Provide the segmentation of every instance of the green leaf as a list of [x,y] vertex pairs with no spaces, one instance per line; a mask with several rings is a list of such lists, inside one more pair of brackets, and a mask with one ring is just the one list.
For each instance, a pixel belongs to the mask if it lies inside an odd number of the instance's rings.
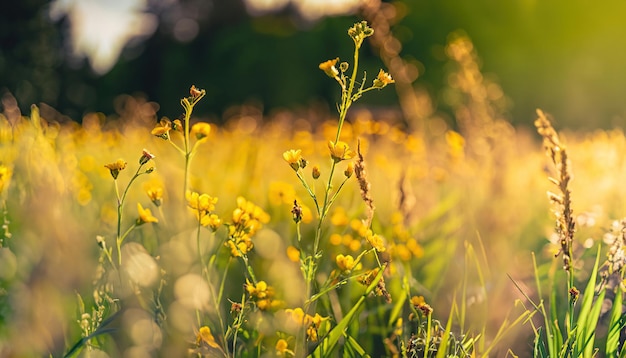
[[[623,299],[621,289],[618,288],[613,304],[609,323],[609,327],[607,335],[606,350],[606,356],[611,357],[617,356],[617,351],[619,346],[620,330],[624,327],[624,323],[620,321],[621,314],[622,310],[622,303]],[[622,350],[623,353],[626,350]]]
[[593,268],[583,295],[583,299],[576,325],[576,336],[575,341],[576,347],[575,351],[581,353],[585,350],[585,346],[589,343],[588,340],[595,329],[597,321],[597,317],[594,318],[592,312],[592,308],[594,297],[595,286],[600,255],[600,246],[598,250]]

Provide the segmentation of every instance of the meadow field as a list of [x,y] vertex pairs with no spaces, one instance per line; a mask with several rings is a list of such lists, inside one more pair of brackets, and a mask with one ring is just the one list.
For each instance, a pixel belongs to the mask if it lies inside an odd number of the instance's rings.
[[[576,132],[557,127],[559,122],[538,109],[534,128],[510,125],[506,120],[506,97],[498,85],[481,74],[477,55],[468,37],[452,37],[446,48],[452,68],[446,94],[456,104],[452,115],[442,114],[427,93],[407,89],[395,72],[364,76],[357,66],[359,46],[373,31],[364,21],[349,29],[346,43],[355,42],[355,57],[348,62],[320,59],[319,74],[338,83],[338,111],[318,108],[264,112],[261,103],[248,103],[227,110],[221,120],[193,116],[205,95],[200,81],[172,101],[181,101],[181,113],[159,113],[159,105],[140,97],[120,96],[116,101],[117,114],[94,113],[68,121],[49,107],[32,106],[30,113],[21,113],[13,96],[3,96],[0,118],[0,341],[1,357],[362,357],[523,357],[622,356],[622,273],[626,225],[626,189],[620,173],[626,170],[626,137],[621,129]],[[403,85],[403,102],[392,108],[369,108],[368,97]]]

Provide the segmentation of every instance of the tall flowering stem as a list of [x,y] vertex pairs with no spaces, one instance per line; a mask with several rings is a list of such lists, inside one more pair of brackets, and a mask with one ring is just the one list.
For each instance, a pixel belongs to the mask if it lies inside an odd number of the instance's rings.
[[[155,169],[152,167],[147,168],[149,169],[142,170],[143,166],[155,157],[150,152],[144,149],[139,161],[139,166],[137,170],[126,186],[122,194],[120,196],[119,185],[117,179],[120,172],[125,169],[127,164],[124,160],[120,159],[113,163],[104,166],[109,169],[114,181],[117,203],[117,225],[116,244],[118,259],[118,265],[122,265],[121,246],[127,235],[138,225],[136,224],[132,225],[124,234],[121,233],[122,223],[122,216],[125,200],[129,190],[134,181],[141,175],[150,173]],[[145,215],[145,210],[143,214],[140,208],[140,219],[150,217],[151,219],[151,215],[148,210],[149,215]]]
[[190,89],[190,97],[181,98],[181,104],[185,111],[183,124],[184,128],[184,152],[185,164],[183,188],[183,195],[187,194],[189,177],[189,169],[195,146],[192,149],[190,138],[190,121],[191,115],[196,104],[205,96],[206,92],[204,89],[200,90],[193,86]]
[[359,59],[359,51],[365,39],[375,32],[364,20],[349,28],[348,34],[354,42],[353,67],[349,78],[346,74],[350,66],[347,62],[340,63],[338,68],[339,57],[320,63],[319,68],[327,75],[337,81],[341,88],[341,101],[338,107],[339,117],[336,135],[333,141],[329,141],[328,146],[332,160],[330,170],[321,205],[316,196],[310,189],[298,171],[305,167],[296,161],[290,161],[287,155],[285,158],[292,166],[301,181],[315,202],[319,218],[313,246],[313,256],[305,262],[305,276],[307,283],[307,296],[311,295],[311,285],[317,269],[317,263],[321,256],[319,249],[322,235],[322,225],[329,211],[339,192],[349,177],[348,175],[334,192],[332,184],[337,165],[340,162],[349,160],[356,156],[355,152],[349,148],[348,144],[340,141],[341,133],[349,108],[356,101],[365,93],[375,89],[381,89],[394,82],[390,75],[381,69],[378,75],[370,86],[366,88],[366,77],[365,73],[359,86],[357,86],[357,79]]

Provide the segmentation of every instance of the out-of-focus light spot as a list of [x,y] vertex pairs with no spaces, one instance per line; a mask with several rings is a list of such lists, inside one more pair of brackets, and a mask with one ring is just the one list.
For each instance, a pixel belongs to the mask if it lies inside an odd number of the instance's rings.
[[173,29],[173,34],[176,40],[184,43],[192,41],[199,33],[199,26],[196,20],[186,18],[182,18],[177,21]]
[[176,282],[174,288],[175,295],[179,302],[184,306],[191,309],[195,309],[203,311],[207,310],[209,306],[210,292],[208,285],[201,276],[194,274],[188,274],[179,278]]
[[353,13],[365,0],[244,0],[248,11],[251,15],[260,15],[264,13],[280,10],[291,3],[306,20],[316,20],[325,16],[332,16]]
[[152,285],[159,277],[159,267],[154,259],[146,250],[143,246],[137,243],[131,242],[122,247],[123,266],[128,274],[131,280],[141,286],[148,287]]
[[245,2],[248,12],[253,15],[259,15],[263,13],[268,12],[275,11],[282,8],[288,4],[291,0],[246,0]]
[[116,62],[125,45],[132,39],[136,37],[150,36],[156,29],[158,21],[154,15],[144,13],[146,6],[146,0],[128,0],[124,1],[118,0],[109,1],[105,0],[56,0],[51,5],[49,15],[55,22],[66,15],[69,19],[73,55],[78,58],[87,57],[94,72],[101,74],[108,72]]

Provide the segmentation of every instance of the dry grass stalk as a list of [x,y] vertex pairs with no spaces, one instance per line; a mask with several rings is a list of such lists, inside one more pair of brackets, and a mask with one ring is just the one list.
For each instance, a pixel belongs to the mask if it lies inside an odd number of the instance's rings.
[[554,211],[557,219],[556,226],[556,233],[558,234],[560,243],[560,250],[555,257],[562,253],[564,270],[571,272],[572,246],[573,238],[575,231],[575,222],[573,216],[571,193],[569,189],[569,184],[571,177],[569,173],[567,152],[565,146],[561,143],[557,133],[543,112],[537,109],[538,118],[534,122],[538,132],[543,138],[543,145],[548,155],[551,159],[557,171],[558,178],[554,178],[550,177],[549,180],[559,188],[559,194],[548,191],[548,196],[551,202],[558,207]]
[[361,196],[367,207],[367,212],[366,227],[370,227],[373,219],[375,207],[371,193],[371,185],[367,179],[367,175],[364,158],[361,152],[360,147],[360,139],[357,145],[357,152],[358,156],[354,168],[355,175],[359,184]]

